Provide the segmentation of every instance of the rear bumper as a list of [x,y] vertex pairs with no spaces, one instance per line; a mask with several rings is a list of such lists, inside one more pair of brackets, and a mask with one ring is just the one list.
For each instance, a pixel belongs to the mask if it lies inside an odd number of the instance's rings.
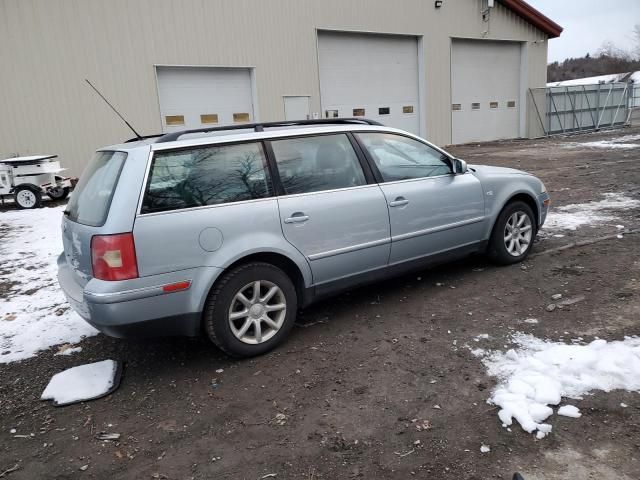
[[[93,279],[83,285],[79,283],[76,275],[68,265],[65,258],[62,254],[58,260],[58,281],[71,306],[80,316],[97,329],[110,336],[119,337],[160,336],[178,335],[195,336],[199,334],[201,314],[204,302],[211,286],[222,270],[214,267],[204,267],[122,281],[109,282]],[[162,286],[185,281],[191,281],[190,287],[185,290],[170,292],[163,291]]]

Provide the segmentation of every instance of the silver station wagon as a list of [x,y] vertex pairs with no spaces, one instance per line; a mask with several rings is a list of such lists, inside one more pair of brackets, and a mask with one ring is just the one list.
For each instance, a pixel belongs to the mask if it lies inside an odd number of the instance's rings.
[[85,170],[69,202],[62,222],[64,253],[58,258],[59,282],[73,308],[89,323],[110,336],[153,335],[197,335],[203,332],[222,350],[237,357],[262,354],[282,342],[293,326],[298,309],[336,292],[474,253],[486,253],[498,263],[509,264],[525,259],[548,212],[549,198],[543,183],[532,175],[514,169],[469,165],[417,136],[363,119],[333,119],[241,125],[172,133],[100,149]]

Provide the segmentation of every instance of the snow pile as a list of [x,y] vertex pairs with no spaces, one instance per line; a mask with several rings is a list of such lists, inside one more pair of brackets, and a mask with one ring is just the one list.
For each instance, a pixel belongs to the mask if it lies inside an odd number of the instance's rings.
[[54,404],[59,406],[82,401],[98,398],[109,393],[115,385],[118,368],[118,363],[112,359],[79,366],[68,369],[54,375],[42,394],[41,400],[53,400]]
[[632,143],[640,141],[640,135],[627,135],[608,140],[605,140],[573,144],[569,144],[570,147],[577,146],[581,147],[594,148],[619,149],[629,149],[640,148],[640,143]]
[[99,333],[71,310],[57,282],[57,256],[62,252],[61,223],[63,207],[0,212],[0,308],[0,363],[7,363],[35,356],[38,351],[63,343],[76,343],[86,336]]
[[631,209],[640,207],[640,200],[635,199],[619,193],[603,193],[604,199],[581,204],[572,204],[564,206],[556,207],[549,212],[542,230],[574,230],[585,225],[591,225],[608,222],[618,219],[618,216],[612,211],[617,210]]
[[[498,416],[505,427],[511,426],[514,418],[526,432],[537,432],[537,437],[542,438],[551,431],[552,426],[544,421],[554,413],[550,405],[560,405],[562,397],[578,399],[594,390],[611,391],[617,389],[640,392],[640,337],[627,337],[622,341],[609,342],[598,339],[586,345],[557,343],[540,339],[528,334],[516,333],[512,340],[520,347],[506,352],[495,351],[486,354],[482,361],[491,376],[498,377],[499,383],[488,402],[501,407]],[[575,406],[560,407],[559,414],[576,418],[582,415]]]

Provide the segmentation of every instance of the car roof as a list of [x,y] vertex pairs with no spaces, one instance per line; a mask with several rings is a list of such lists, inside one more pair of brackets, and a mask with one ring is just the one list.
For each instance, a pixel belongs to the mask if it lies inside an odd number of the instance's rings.
[[157,138],[146,138],[142,140],[132,141],[126,143],[113,145],[98,150],[106,150],[131,151],[139,148],[150,149],[154,151],[185,147],[205,145],[219,143],[225,143],[303,135],[323,134],[356,131],[377,131],[393,133],[399,133],[415,137],[414,135],[399,129],[377,125],[357,124],[340,124],[332,125],[323,124],[319,125],[266,127],[264,131],[256,131],[251,127],[239,130],[226,130],[202,133],[186,134],[178,140],[160,143],[156,142]]

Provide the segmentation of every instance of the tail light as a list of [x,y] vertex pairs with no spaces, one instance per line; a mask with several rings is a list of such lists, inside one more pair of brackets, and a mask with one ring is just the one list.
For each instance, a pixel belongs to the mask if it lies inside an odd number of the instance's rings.
[[122,233],[124,234],[106,235],[97,235],[92,237],[91,242],[91,251],[93,275],[97,279],[109,281],[124,280],[138,277],[138,272],[133,233]]

